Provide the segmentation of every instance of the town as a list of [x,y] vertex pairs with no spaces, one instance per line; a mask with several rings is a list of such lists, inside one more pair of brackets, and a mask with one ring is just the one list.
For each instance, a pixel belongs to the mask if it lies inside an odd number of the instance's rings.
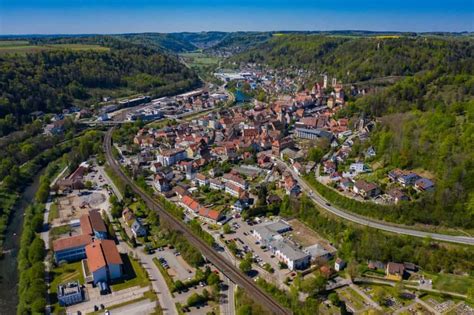
[[[154,194],[179,207],[184,222],[211,236],[214,249],[256,281],[273,286],[284,292],[296,287],[302,302],[313,289],[330,296],[319,308],[320,313],[337,314],[341,303],[352,313],[372,311],[400,313],[441,313],[471,314],[473,310],[457,293],[438,290],[432,283],[436,278],[413,263],[405,261],[369,261],[358,267],[340,257],[336,246],[298,219],[273,214],[292,198],[314,195],[301,182],[309,176],[348,198],[370,203],[393,204],[407,201],[434,188],[434,181],[412,171],[395,169],[381,176],[378,182],[367,180],[374,171],[371,160],[378,153],[367,143],[376,122],[361,118],[356,122],[337,116],[345,106],[345,93],[368,93],[353,86],[346,92],[343,85],[325,75],[309,89],[295,90],[298,84],[272,71],[249,71],[253,65],[246,65],[246,72],[215,74],[236,89],[212,94],[203,89],[174,98],[147,99],[129,111],[128,106],[115,108],[107,114],[100,113],[98,120],[105,123],[111,118],[118,123],[140,124],[139,128],[120,128],[114,143],[115,155],[124,170]],[[93,159],[84,162],[71,174],[50,184],[55,194],[47,205],[52,229],[44,234],[45,243],[52,245],[54,278],[51,287],[57,294],[57,305],[70,313],[84,313],[115,309],[123,312],[134,307],[150,312],[159,304],[163,308],[198,314],[233,314],[235,285],[208,262],[193,259],[179,251],[180,245],[153,226],[154,219],[137,196],[126,197],[110,170]],[[274,101],[239,98],[245,88],[273,93]],[[368,148],[353,154],[354,144]],[[235,98],[236,106],[224,106],[230,98]],[[160,280],[150,283],[146,275]]]

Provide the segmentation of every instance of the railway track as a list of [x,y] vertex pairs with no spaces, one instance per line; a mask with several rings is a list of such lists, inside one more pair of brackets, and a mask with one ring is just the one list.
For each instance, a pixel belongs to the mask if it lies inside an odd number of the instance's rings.
[[229,278],[233,282],[243,288],[246,293],[250,296],[258,303],[265,307],[274,314],[291,314],[291,311],[283,307],[270,296],[259,288],[250,278],[245,275],[230,262],[224,259],[213,249],[201,239],[195,235],[186,225],[186,224],[169,213],[155,200],[151,197],[139,187],[129,178],[123,172],[112,154],[112,133],[114,128],[113,127],[108,130],[104,139],[104,149],[107,161],[115,173],[126,183],[130,186],[133,191],[141,197],[150,209],[158,212],[162,219],[166,220],[174,230],[181,232],[187,238],[190,243],[200,250],[203,255],[221,272]]

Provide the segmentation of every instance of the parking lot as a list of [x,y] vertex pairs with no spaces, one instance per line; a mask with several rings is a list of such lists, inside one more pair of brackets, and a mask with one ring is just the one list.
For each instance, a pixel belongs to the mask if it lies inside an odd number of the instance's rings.
[[163,258],[166,262],[168,267],[167,271],[169,274],[175,281],[178,280],[184,281],[194,277],[195,273],[195,268],[191,266],[183,259],[179,253],[174,250],[168,249],[166,248],[161,251],[156,251],[152,256],[159,258],[157,259]]

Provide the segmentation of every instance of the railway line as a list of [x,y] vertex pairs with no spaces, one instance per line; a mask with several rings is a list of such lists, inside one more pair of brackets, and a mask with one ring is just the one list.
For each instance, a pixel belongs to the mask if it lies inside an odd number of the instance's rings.
[[213,249],[189,229],[186,224],[169,213],[155,200],[151,197],[139,187],[129,178],[123,172],[112,154],[112,133],[114,128],[109,128],[104,139],[104,149],[107,161],[115,173],[126,183],[130,186],[133,191],[141,197],[150,209],[158,212],[162,219],[166,220],[174,230],[181,232],[187,238],[190,243],[200,250],[203,255],[221,272],[229,278],[233,282],[243,288],[249,296],[250,296],[258,303],[265,307],[274,314],[291,314],[291,311],[285,308],[278,303],[270,296],[259,288],[250,278],[245,275],[230,262],[224,259]]

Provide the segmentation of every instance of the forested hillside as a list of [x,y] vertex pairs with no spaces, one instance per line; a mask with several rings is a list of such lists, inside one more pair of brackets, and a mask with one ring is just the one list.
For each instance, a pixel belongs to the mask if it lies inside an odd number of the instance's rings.
[[214,45],[210,46],[206,51],[213,54],[233,54],[242,52],[257,46],[258,45],[265,42],[271,38],[272,33],[268,32],[235,32],[231,33],[227,33],[225,37],[220,41]]
[[230,61],[238,61],[262,63],[277,68],[295,67],[314,70],[318,73],[326,73],[337,78],[345,83],[361,81],[384,76],[404,76],[411,75],[424,70],[431,70],[438,67],[446,68],[451,72],[472,72],[472,56],[474,45],[474,41],[455,38],[406,37],[394,38],[362,37],[338,37],[315,35],[283,35],[276,36],[252,49],[233,57]]
[[[72,40],[72,42],[101,44],[111,49],[107,51],[76,51],[60,48],[52,50],[29,53],[25,55],[5,55],[0,57],[0,135],[4,135],[14,130],[30,119],[29,114],[35,111],[56,112],[73,105],[82,106],[89,106],[97,102],[104,96],[125,96],[140,93],[145,93],[155,96],[171,94],[187,90],[200,84],[198,77],[175,58],[167,55],[154,49],[106,37],[91,37]],[[41,39],[39,43],[57,44],[70,43],[71,39]]]

